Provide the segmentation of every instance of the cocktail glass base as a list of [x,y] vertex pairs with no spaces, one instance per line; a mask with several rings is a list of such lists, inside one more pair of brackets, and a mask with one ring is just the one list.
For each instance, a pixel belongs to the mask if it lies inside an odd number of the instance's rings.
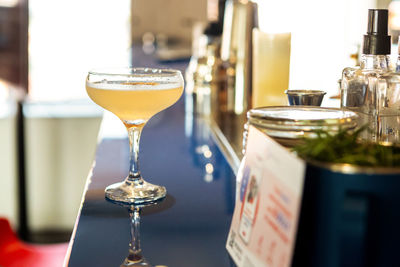
[[166,194],[166,188],[163,186],[154,185],[145,181],[141,177],[139,181],[131,181],[127,178],[125,181],[118,183],[113,184],[109,186],[105,189],[105,197],[113,201],[131,204],[138,204],[152,202],[165,198]]

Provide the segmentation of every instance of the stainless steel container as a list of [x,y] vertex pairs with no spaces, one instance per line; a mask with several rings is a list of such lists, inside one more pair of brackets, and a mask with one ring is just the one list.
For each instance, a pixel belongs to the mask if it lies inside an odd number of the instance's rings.
[[245,125],[243,144],[243,148],[245,149],[247,137],[247,132],[249,125],[254,126],[266,134],[285,147],[292,147],[303,142],[303,137],[314,138],[316,135],[316,131],[321,130],[327,131],[333,134],[340,129],[345,129],[352,130],[356,128],[357,124],[356,122],[357,116],[354,112],[333,108],[327,108],[308,106],[276,106],[274,107],[265,107],[252,109],[247,114],[248,121]]
[[316,106],[320,106],[326,92],[319,90],[286,90],[285,93],[287,94],[288,98],[289,105],[303,105]]

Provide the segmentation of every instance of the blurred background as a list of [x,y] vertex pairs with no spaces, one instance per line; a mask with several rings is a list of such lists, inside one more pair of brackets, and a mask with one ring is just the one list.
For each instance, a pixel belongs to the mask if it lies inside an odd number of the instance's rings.
[[[226,2],[222,0],[121,0],[117,1],[99,0],[42,1],[38,0],[0,0],[0,216],[8,219],[23,239],[33,242],[67,241],[71,233],[78,211],[87,176],[93,162],[96,146],[96,139],[103,112],[89,100],[85,90],[85,77],[88,70],[94,67],[124,65],[135,65],[135,49],[141,49],[143,53],[154,55],[161,63],[176,60],[189,60],[197,51],[199,32],[219,37],[228,25],[222,23]],[[368,8],[390,8],[391,20],[390,25],[393,38],[393,55],[397,54],[396,44],[400,27],[400,1],[376,0],[260,0],[255,1],[258,5],[259,28],[266,32],[291,32],[290,76],[289,88],[322,89],[333,95],[337,92],[342,69],[347,66],[356,65],[366,28]]]

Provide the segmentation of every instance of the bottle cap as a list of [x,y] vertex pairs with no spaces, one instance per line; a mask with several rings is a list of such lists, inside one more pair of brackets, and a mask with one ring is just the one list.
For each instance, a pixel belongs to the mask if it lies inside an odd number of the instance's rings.
[[391,37],[388,33],[388,9],[368,9],[368,22],[367,33],[364,37],[363,54],[382,55],[387,55],[391,53]]

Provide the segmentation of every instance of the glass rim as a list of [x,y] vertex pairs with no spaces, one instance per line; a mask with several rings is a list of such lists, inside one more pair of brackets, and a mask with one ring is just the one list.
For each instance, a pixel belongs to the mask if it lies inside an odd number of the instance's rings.
[[94,68],[88,71],[88,75],[94,75],[115,76],[138,77],[153,76],[172,77],[181,75],[181,71],[176,69],[166,68],[165,69],[161,68],[138,67],[100,67],[98,68]]

